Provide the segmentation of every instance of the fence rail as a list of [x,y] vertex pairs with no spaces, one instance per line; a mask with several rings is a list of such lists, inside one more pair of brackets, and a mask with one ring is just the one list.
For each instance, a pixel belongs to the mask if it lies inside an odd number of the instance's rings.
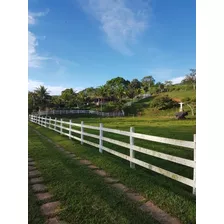
[[41,111],[31,114],[33,115],[40,116],[57,115],[74,114],[83,114],[96,115],[106,117],[120,117],[124,116],[124,112],[123,111],[119,112],[105,112],[89,110],[50,110],[48,111]]
[[[104,151],[129,161],[131,168],[135,168],[135,164],[148,169],[165,176],[187,185],[193,188],[193,194],[196,194],[196,135],[194,135],[194,141],[186,141],[167,138],[135,133],[133,127],[130,128],[130,132],[108,128],[104,128],[102,123],[99,127],[87,125],[86,126],[82,120],[81,124],[73,123],[71,120],[68,122],[61,120],[48,118],[46,117],[31,115],[29,115],[29,120],[32,122],[40,125],[55,131],[70,138],[77,140],[81,142],[81,144],[85,143],[98,148],[100,153]],[[141,147],[134,144],[134,140],[135,138],[167,144],[188,148],[188,149],[193,151],[194,158],[191,160],[159,152]],[[177,174],[140,160],[135,158],[135,151],[161,159],[193,168],[193,179],[188,178]],[[103,146],[104,141],[127,148],[130,150],[129,156]],[[126,136],[130,137],[130,142],[128,143],[109,138],[103,135],[104,132],[108,132]],[[86,128],[87,129],[99,130],[99,135],[87,133],[88,132],[83,130]],[[99,144],[84,139],[84,136],[88,136],[99,140]],[[79,127],[80,131],[76,130],[72,128],[74,126]],[[76,136],[72,135],[72,133],[80,134],[80,138]],[[63,130],[66,130],[70,133],[64,133]],[[63,126],[67,125],[68,127]]]

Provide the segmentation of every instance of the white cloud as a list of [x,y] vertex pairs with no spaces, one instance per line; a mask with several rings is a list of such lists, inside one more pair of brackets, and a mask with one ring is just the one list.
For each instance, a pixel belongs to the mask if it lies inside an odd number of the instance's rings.
[[[86,12],[91,14],[99,21],[101,25],[100,27],[106,36],[107,41],[110,46],[121,53],[127,55],[132,55],[131,47],[134,42],[135,44],[139,35],[143,33],[147,27],[147,8],[145,4],[143,5],[143,1],[139,0],[137,5],[134,10],[127,6],[128,3],[130,4],[132,2],[126,2],[125,4],[125,0],[88,0],[86,5],[86,1],[81,1],[81,3]],[[144,6],[145,8],[143,11]]]
[[171,80],[173,84],[177,84],[182,82],[181,81],[186,77],[184,76],[180,76],[182,77],[177,77],[170,80],[170,82]]
[[40,67],[41,63],[41,61],[50,59],[51,58],[41,56],[38,54],[36,49],[38,45],[38,42],[36,37],[32,32],[28,31],[28,66],[31,67],[35,68]]
[[[41,85],[45,86],[45,88],[47,88],[51,96],[52,95],[60,95],[62,91],[66,89],[67,88],[71,88],[69,87],[57,86],[47,85],[43,83],[45,82],[34,80],[28,80],[28,89],[29,91],[33,91],[38,87]],[[74,89],[74,91],[78,92],[84,89],[83,87],[77,87],[72,89]]]
[[[40,67],[41,63],[41,61],[50,59],[51,58],[40,56],[37,52],[37,50],[38,42],[36,37],[35,34],[29,31],[28,32],[28,66],[34,68]],[[30,12],[28,14],[28,24],[32,24],[33,25],[37,23],[36,17],[38,17],[46,15],[49,12],[47,11],[45,12],[34,13]]]
[[38,13],[30,12],[29,10],[28,15],[28,23],[29,25],[33,25],[37,23],[37,19],[35,18],[40,17],[47,15],[47,12],[48,14],[49,10],[44,11],[46,12],[36,12]]

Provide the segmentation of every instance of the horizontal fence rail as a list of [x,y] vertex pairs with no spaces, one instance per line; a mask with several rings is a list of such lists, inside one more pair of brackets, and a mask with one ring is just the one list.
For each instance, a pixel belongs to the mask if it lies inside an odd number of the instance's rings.
[[47,111],[41,111],[31,114],[33,115],[40,116],[57,115],[74,114],[81,114],[92,115],[96,115],[104,117],[120,117],[124,116],[124,112],[123,111],[119,112],[105,112],[89,110],[51,110]]
[[[105,151],[118,157],[126,160],[130,162],[130,167],[135,169],[135,164],[170,178],[187,185],[193,188],[193,194],[196,194],[196,135],[194,135],[194,141],[186,141],[167,138],[137,133],[135,133],[133,127],[130,128],[130,132],[108,128],[104,128],[102,123],[99,127],[95,126],[85,125],[82,120],[81,124],[73,123],[71,120],[67,122],[57,118],[53,119],[41,116],[29,115],[29,120],[34,123],[38,124],[45,127],[67,136],[71,139],[74,139],[81,142],[81,144],[85,143],[98,148],[100,153]],[[136,138],[156,142],[166,144],[183,147],[193,151],[194,158],[191,160],[167,154],[148,149],[138,146],[134,145],[134,139]],[[151,156],[182,165],[193,168],[193,179],[188,178],[177,174],[140,160],[135,158],[135,151]],[[129,156],[116,151],[102,145],[104,141],[123,147],[128,148],[130,152]],[[128,143],[106,137],[102,134],[105,132],[113,133],[121,135],[130,137],[130,142]],[[91,129],[99,131],[99,135],[87,133],[84,129]],[[85,137],[86,136],[99,140],[99,144],[86,140]],[[80,138],[72,134],[74,133],[79,134]],[[74,126],[81,130],[76,130],[72,128]],[[63,130],[69,131],[67,133],[63,132]]]

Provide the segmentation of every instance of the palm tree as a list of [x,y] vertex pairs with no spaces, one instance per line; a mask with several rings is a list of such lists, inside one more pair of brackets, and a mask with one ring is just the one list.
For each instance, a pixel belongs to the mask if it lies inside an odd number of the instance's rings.
[[35,95],[36,93],[38,104],[39,110],[43,110],[44,109],[48,106],[50,98],[49,92],[48,92],[47,88],[43,87],[45,86],[40,85],[40,87],[36,88],[34,91]]

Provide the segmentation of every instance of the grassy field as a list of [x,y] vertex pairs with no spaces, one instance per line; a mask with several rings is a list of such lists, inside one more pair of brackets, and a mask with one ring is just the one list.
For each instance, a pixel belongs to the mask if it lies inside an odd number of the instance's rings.
[[43,216],[41,215],[40,210],[40,205],[37,201],[35,196],[33,192],[30,184],[29,183],[28,190],[28,223],[31,224],[44,224],[45,222],[45,220]]
[[[156,224],[157,222],[153,220],[149,214],[144,213],[137,208],[137,204],[133,203],[126,199],[124,195],[103,182],[102,178],[95,174],[89,169],[87,167],[78,165],[76,161],[69,158],[64,154],[56,149],[54,145],[45,140],[39,136],[29,127],[29,155],[35,160],[38,169],[41,173],[50,191],[54,195],[54,199],[61,201],[61,211],[59,215],[60,219],[71,224],[75,223],[90,224],[112,223],[137,224],[147,223]],[[36,207],[29,210],[31,223],[45,223],[40,221],[34,222],[31,218],[36,219],[37,210]],[[31,125],[33,127],[46,134],[46,129]],[[30,200],[34,200],[32,194]],[[33,206],[32,202],[29,206]]]
[[[69,140],[68,138],[60,135],[48,129],[31,124],[34,127],[41,131],[42,133],[61,145],[68,150],[74,152],[79,156],[90,160],[96,165],[107,171],[113,176],[118,178],[129,187],[141,193],[147,198],[169,213],[180,218],[183,223],[195,223],[196,210],[195,202],[195,198],[191,193],[192,189],[189,187],[165,177],[140,167],[136,166],[136,170],[130,170],[128,162],[118,158],[105,152],[101,155],[96,148],[86,145],[82,145],[78,142]],[[74,122],[79,123],[82,119],[85,124],[95,125],[98,126],[100,121],[105,125],[103,126],[123,130],[128,130],[131,126],[135,127],[136,132],[159,136],[184,140],[193,140],[193,134],[195,134],[195,119],[182,120],[178,120],[165,116],[150,116],[152,117],[106,118],[102,119],[98,118],[72,118]],[[169,154],[191,159],[193,158],[193,154],[192,150],[146,141],[136,139],[134,144]],[[136,153],[137,158],[150,163],[187,177],[192,178],[193,169],[187,167],[169,162],[146,155]],[[125,154],[129,154],[129,150],[109,143],[104,142],[104,146],[108,147]],[[127,142],[130,140],[126,137],[108,133],[103,136]],[[98,143],[98,140],[88,137],[84,137],[87,140]],[[98,131],[96,131],[85,129],[86,132],[98,134]],[[63,120],[68,120],[71,118],[68,117]]]
[[187,106],[186,101],[187,100],[189,105],[193,108],[194,112],[195,115],[196,111],[196,102],[195,104],[196,96],[196,91],[192,90],[181,90],[179,91],[164,92],[157,94],[156,94],[151,97],[146,98],[133,103],[132,106],[131,106],[126,109],[124,109],[126,114],[126,116],[131,116],[132,114],[136,114],[135,115],[140,113],[145,116],[151,117],[152,116],[154,117],[159,115],[160,116],[167,116],[174,117],[175,112],[179,112],[179,108],[176,108],[164,110],[159,110],[155,108],[150,107],[150,104],[153,99],[154,98],[158,96],[163,96],[167,95],[175,101],[182,101],[185,103],[182,108],[186,111],[190,111],[188,117],[191,118],[195,118],[195,116],[192,116],[191,110],[189,106]]
[[183,99],[187,97],[190,97],[188,98],[192,99],[196,97],[196,91],[192,90],[189,90],[185,91],[176,91],[161,93],[163,95],[167,95],[171,98],[177,98],[182,100]]

